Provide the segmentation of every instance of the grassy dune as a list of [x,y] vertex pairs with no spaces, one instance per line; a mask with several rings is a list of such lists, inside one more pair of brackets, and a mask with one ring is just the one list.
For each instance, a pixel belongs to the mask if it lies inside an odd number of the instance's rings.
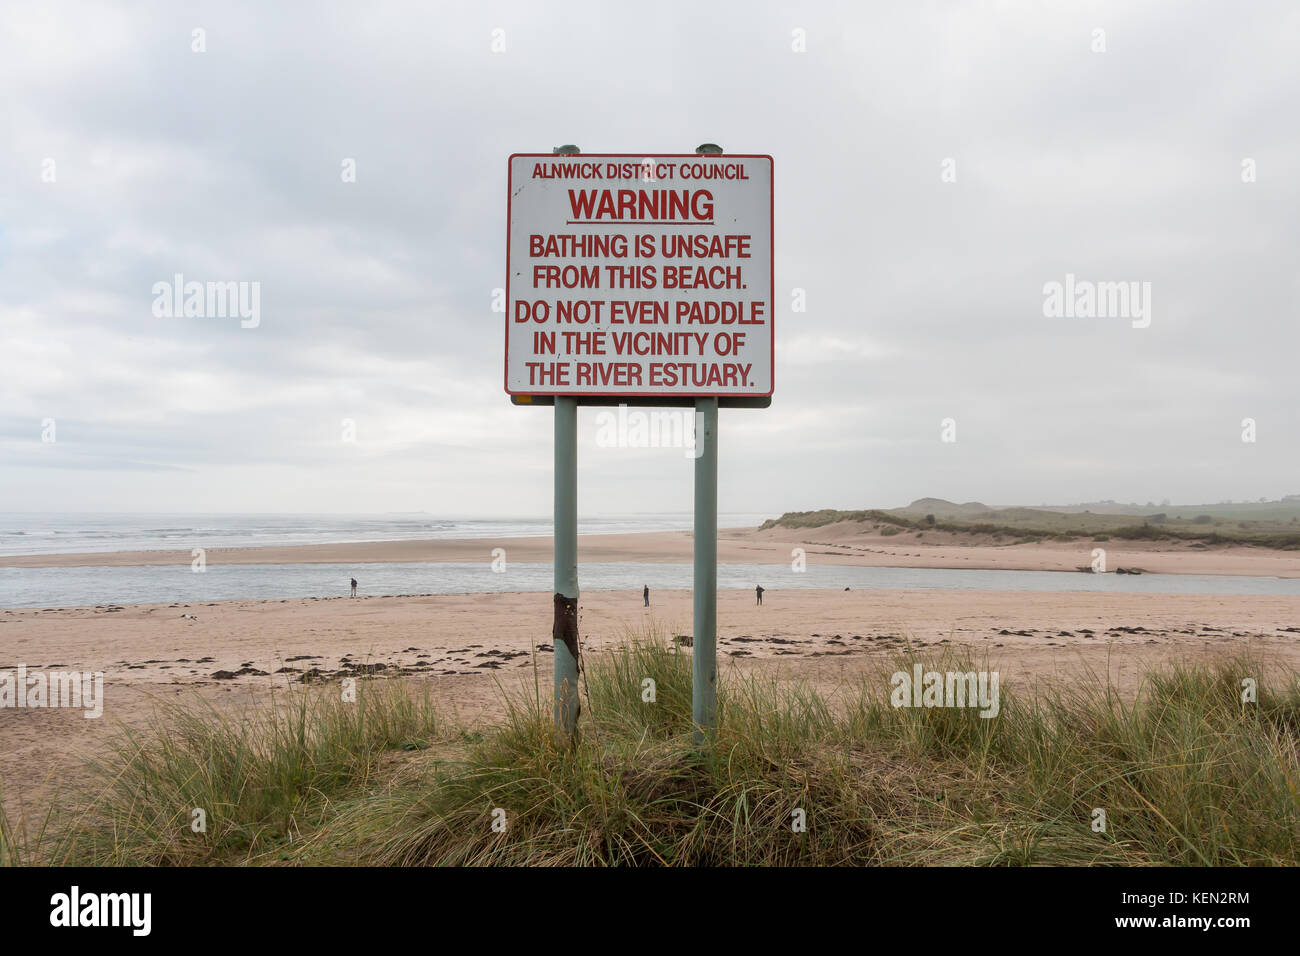
[[[1300,864],[1299,682],[1295,674],[1266,676],[1258,662],[1243,658],[1150,673],[1137,700],[1120,700],[1095,676],[1068,689],[1018,695],[1002,688],[1000,714],[985,720],[973,709],[892,707],[889,673],[912,668],[907,654],[833,704],[801,685],[754,679],[723,681],[717,746],[703,754],[690,745],[690,655],[667,649],[666,635],[644,635],[622,649],[588,661],[580,736],[572,748],[556,744],[545,686],[510,700],[506,718],[480,731],[444,719],[430,697],[399,681],[365,680],[355,704],[316,690],[280,698],[273,710],[235,720],[192,705],[162,710],[150,731],[121,736],[118,753],[100,768],[96,794],[54,814],[24,843],[7,823],[0,827],[0,859],[7,863],[150,864],[800,865]],[[978,664],[950,657],[915,659],[937,671],[980,670]],[[1258,680],[1258,703],[1240,701],[1243,677]],[[206,810],[206,833],[192,831],[194,808]],[[1106,810],[1106,832],[1093,832],[1093,808]],[[642,701],[646,677],[655,680],[655,702]],[[806,816],[806,832],[795,832],[796,809]]]
[[1171,508],[1156,513],[1144,508],[1135,513],[1099,513],[1088,511],[1059,511],[1024,507],[995,509],[979,505],[957,505],[938,499],[924,499],[906,508],[859,510],[825,509],[807,512],[789,512],[763,523],[760,530],[775,528],[808,529],[844,522],[868,524],[887,534],[903,531],[936,531],[1007,538],[1014,543],[1047,540],[1073,541],[1079,539],[1184,542],[1203,547],[1232,544],[1300,551],[1300,503],[1273,503],[1271,508],[1197,506],[1193,508]]

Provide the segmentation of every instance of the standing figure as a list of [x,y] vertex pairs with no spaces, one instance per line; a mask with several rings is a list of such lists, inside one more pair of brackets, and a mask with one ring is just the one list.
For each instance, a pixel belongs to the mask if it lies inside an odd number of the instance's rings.
[[761,585],[756,585],[756,593],[757,605],[762,605],[763,601],[763,597],[764,589]]
[[350,585],[351,589],[350,593],[350,597],[355,598],[357,590],[358,584],[356,578],[350,578]]
[[647,584],[643,589],[643,598],[645,607],[650,607],[650,591]]

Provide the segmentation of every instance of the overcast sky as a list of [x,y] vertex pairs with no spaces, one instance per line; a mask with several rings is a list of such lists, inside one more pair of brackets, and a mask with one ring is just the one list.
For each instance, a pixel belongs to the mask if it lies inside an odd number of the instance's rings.
[[[1008,504],[1097,500],[1202,502],[1300,493],[1300,9],[1295,3],[520,3],[7,3],[0,21],[0,510],[433,512],[444,515],[545,515],[551,507],[551,410],[514,408],[502,388],[503,318],[491,305],[505,278],[507,156],[574,142],[588,152],[685,153],[704,142],[775,157],[776,387],[771,409],[721,413],[720,510],[740,512],[895,506],[925,495]],[[689,511],[693,464],[680,450],[597,448],[594,410],[581,411],[580,511]],[[180,273],[187,279],[260,283],[260,325],[243,329],[238,318],[156,317],[152,287]],[[1085,280],[1150,283],[1150,320],[1044,316],[1045,283]],[[1244,418],[1255,419],[1256,442],[1242,442]],[[956,442],[941,441],[945,418],[955,420]],[[355,421],[356,441],[342,441],[342,419]],[[794,289],[806,294],[806,312],[791,311]]]

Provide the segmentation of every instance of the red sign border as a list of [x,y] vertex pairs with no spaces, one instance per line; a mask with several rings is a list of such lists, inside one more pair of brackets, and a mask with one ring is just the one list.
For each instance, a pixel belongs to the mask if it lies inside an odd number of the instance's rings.
[[[674,400],[715,397],[720,399],[771,398],[775,385],[775,285],[774,198],[775,162],[771,154],[729,154],[663,153],[650,151],[643,153],[579,153],[575,154],[533,153],[511,153],[507,161],[507,258],[505,331],[506,337],[503,365],[503,385],[507,394],[514,396],[529,395],[552,397],[600,398],[656,399]],[[513,199],[513,162],[516,158],[556,160],[560,156],[603,159],[607,158],[622,159],[633,158],[643,161],[647,158],[699,159],[718,158],[723,160],[738,159],[764,159],[770,163],[769,188],[769,252],[770,308],[769,325],[771,338],[769,390],[764,393],[750,393],[683,391],[670,393],[660,392],[609,392],[534,390],[512,391],[509,387],[509,334],[511,322],[510,307],[511,301],[510,290],[511,206]]]

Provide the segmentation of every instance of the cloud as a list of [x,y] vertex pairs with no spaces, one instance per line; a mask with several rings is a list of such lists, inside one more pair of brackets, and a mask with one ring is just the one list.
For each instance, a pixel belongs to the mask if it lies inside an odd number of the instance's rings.
[[[0,45],[0,87],[8,91],[0,154],[0,492],[11,507],[71,510],[424,510],[449,514],[548,513],[552,422],[547,409],[512,408],[502,389],[503,316],[491,311],[493,290],[504,285],[506,156],[574,141],[590,152],[687,152],[701,141],[776,156],[777,391],[771,409],[722,414],[724,511],[897,504],[927,494],[995,502],[1096,499],[1214,500],[1300,492],[1300,413],[1295,404],[1300,190],[1300,78],[1290,67],[1300,13],[1280,1],[1222,11],[1157,6],[964,3],[869,8],[846,2],[795,10],[777,3],[678,3],[645,7],[571,3],[562,18],[542,4],[206,6],[10,3]],[[689,465],[673,454],[591,453],[595,414],[584,411],[583,511],[670,510],[689,506]],[[1042,286],[1065,276],[1152,282],[1152,324],[1043,317]],[[151,287],[179,273],[192,280],[259,282],[263,320],[154,318]],[[1257,446],[1238,440],[1243,416],[1260,422]],[[939,443],[939,421],[957,419],[957,445]],[[44,418],[57,419],[59,442],[40,443]],[[206,53],[191,51],[193,29],[206,30]],[[1106,53],[1092,52],[1094,29],[1106,30]],[[807,53],[792,51],[793,30],[805,31]],[[1257,181],[1242,182],[1242,160],[1256,163]],[[504,30],[505,52],[492,53],[493,30]]]

